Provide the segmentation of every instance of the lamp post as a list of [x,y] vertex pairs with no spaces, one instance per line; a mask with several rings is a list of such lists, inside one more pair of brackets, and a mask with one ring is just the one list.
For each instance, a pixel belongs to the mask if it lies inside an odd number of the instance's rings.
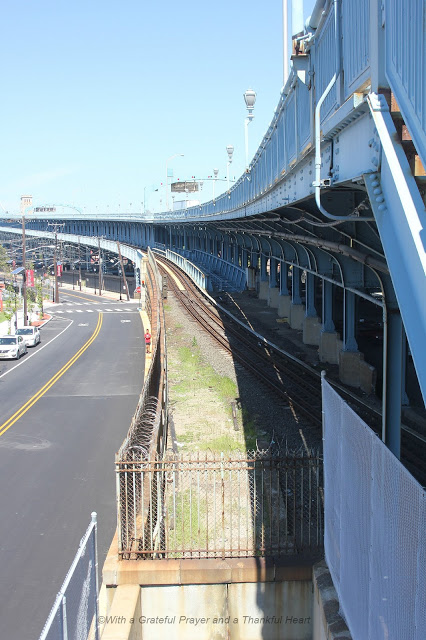
[[233,145],[227,145],[226,150],[228,155],[227,170],[227,189],[229,192],[229,167],[232,162],[232,160],[234,149]]
[[143,209],[143,213],[145,216],[146,210],[146,185],[144,188],[144,194]]
[[166,188],[166,209],[168,212],[169,208],[168,187],[168,162],[176,157],[182,157],[185,155],[183,154],[175,154],[171,156],[166,160],[166,180],[165,184]]
[[80,243],[80,237],[79,235],[78,242],[78,249],[79,267],[79,287],[80,291],[82,290],[81,271],[81,262]]
[[217,179],[219,171],[216,167],[213,171],[214,176],[213,185],[213,200],[215,200],[215,186]]
[[26,326],[27,324],[27,295],[26,272],[26,249],[25,226],[25,216],[22,216],[22,255],[23,277],[23,325]]
[[248,114],[245,120],[245,159],[246,171],[248,168],[248,125],[254,117],[253,112],[254,106],[256,99],[256,92],[250,89],[249,89],[243,94],[247,109]]

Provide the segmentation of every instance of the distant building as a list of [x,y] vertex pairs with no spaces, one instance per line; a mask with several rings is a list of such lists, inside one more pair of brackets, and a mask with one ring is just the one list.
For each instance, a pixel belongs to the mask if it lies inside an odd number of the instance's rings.
[[21,215],[23,215],[27,208],[32,206],[32,196],[28,195],[22,195],[21,198],[20,211]]

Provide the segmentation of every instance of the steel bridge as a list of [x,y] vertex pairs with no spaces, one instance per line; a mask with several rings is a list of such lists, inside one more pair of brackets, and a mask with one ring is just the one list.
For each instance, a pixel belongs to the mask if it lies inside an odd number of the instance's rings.
[[[426,65],[425,6],[423,0],[404,0],[318,0],[301,39],[295,40],[292,68],[269,127],[247,170],[231,188],[207,203],[179,211],[165,211],[148,217],[132,213],[83,214],[71,206],[54,206],[55,212],[26,210],[27,234],[49,236],[48,223],[59,222],[64,225],[59,238],[91,245],[114,251],[117,241],[125,245],[122,253],[138,263],[141,249],[151,246],[176,254],[179,260],[190,259],[214,287],[215,280],[234,289],[253,288],[295,329],[302,329],[305,343],[318,345],[320,360],[338,365],[342,381],[354,386],[372,386],[374,369],[358,344],[359,326],[366,315],[373,319],[383,334],[382,372],[383,439],[398,457],[400,444],[401,408],[407,400],[405,374],[408,360],[413,361],[423,400],[426,396],[426,279],[425,228],[426,104]],[[3,233],[21,233],[18,220],[21,215],[2,221]]]

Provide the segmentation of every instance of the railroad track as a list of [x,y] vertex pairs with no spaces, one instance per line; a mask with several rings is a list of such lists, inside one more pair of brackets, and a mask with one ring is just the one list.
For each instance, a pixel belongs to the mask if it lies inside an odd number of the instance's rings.
[[[253,331],[233,316],[230,312],[216,304],[198,289],[190,278],[171,262],[157,256],[160,269],[165,266],[183,284],[180,288],[172,277],[168,278],[168,286],[190,316],[195,321],[227,352],[238,362],[277,395],[281,400],[301,413],[317,428],[322,428],[322,419],[321,380],[319,372],[290,354],[273,345],[259,334]],[[426,486],[426,473],[424,461],[426,456],[426,437],[411,428],[403,426],[401,460],[422,485]],[[331,382],[348,403],[375,432],[380,438],[381,434],[381,414],[339,384]]]
[[[210,305],[190,279],[173,265],[167,262],[167,268],[174,273],[184,285],[184,289],[180,289],[172,278],[168,279],[169,287],[187,312],[218,344],[221,348],[232,355],[233,359],[239,363],[288,404],[296,408],[317,426],[321,427],[321,396],[318,384],[313,384],[311,380],[305,376],[296,363],[288,361],[283,364],[268,344],[254,340],[252,334],[244,329],[241,325],[230,317],[221,317],[216,309]],[[161,269],[162,259],[158,261]]]

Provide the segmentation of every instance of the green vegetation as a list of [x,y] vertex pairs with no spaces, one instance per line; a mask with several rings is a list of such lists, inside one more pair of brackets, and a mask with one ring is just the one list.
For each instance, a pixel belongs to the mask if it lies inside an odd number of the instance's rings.
[[3,320],[7,320],[9,323],[9,334],[11,330],[11,321],[13,316],[15,312],[19,306],[19,302],[16,295],[15,291],[12,285],[7,285],[6,290],[8,296],[3,302]]
[[235,439],[231,434],[225,434],[204,442],[200,442],[199,445],[200,450],[209,450],[217,452],[239,451],[243,451],[245,447],[242,443]]
[[9,259],[9,257],[6,250],[3,245],[0,245],[0,271],[8,273],[10,270],[10,265],[6,264]]
[[256,448],[256,442],[257,434],[256,421],[244,408],[242,411],[242,419],[245,441],[246,447],[248,450],[252,450]]
[[217,428],[212,427],[212,420],[204,414],[202,406],[199,410],[198,420],[192,420],[192,427],[184,433],[180,433],[177,438],[179,443],[188,445],[189,449],[210,450],[215,452],[226,451],[238,451],[252,450],[256,448],[257,426],[256,418],[240,408],[237,412],[237,419],[241,431],[233,431],[231,402],[235,401],[238,395],[237,384],[228,377],[219,375],[211,365],[205,362],[194,336],[191,340],[191,346],[182,346],[177,351],[177,359],[179,363],[177,382],[173,386],[173,393],[179,398],[178,402],[184,402],[186,398],[190,399],[199,393],[223,405],[222,415],[228,416],[224,434],[223,417],[217,424]]
[[36,290],[36,302],[39,309],[39,318],[42,319],[43,317],[43,292],[42,279],[38,278],[36,282],[35,288]]
[[177,491],[175,495],[170,495],[168,501],[169,522],[171,522],[173,527],[169,532],[169,548],[177,550],[182,549],[190,549],[201,544],[201,548],[206,543],[207,535],[206,521],[207,505],[206,499],[199,495],[195,485],[192,489],[188,489],[181,491]]
[[225,403],[228,403],[235,398],[237,391],[237,386],[230,378],[217,374],[213,368],[204,362],[198,348],[180,347],[178,353],[178,355],[181,366],[180,368],[181,382],[174,387],[175,391],[181,394],[188,393],[203,389],[213,389],[218,395],[220,400]]

